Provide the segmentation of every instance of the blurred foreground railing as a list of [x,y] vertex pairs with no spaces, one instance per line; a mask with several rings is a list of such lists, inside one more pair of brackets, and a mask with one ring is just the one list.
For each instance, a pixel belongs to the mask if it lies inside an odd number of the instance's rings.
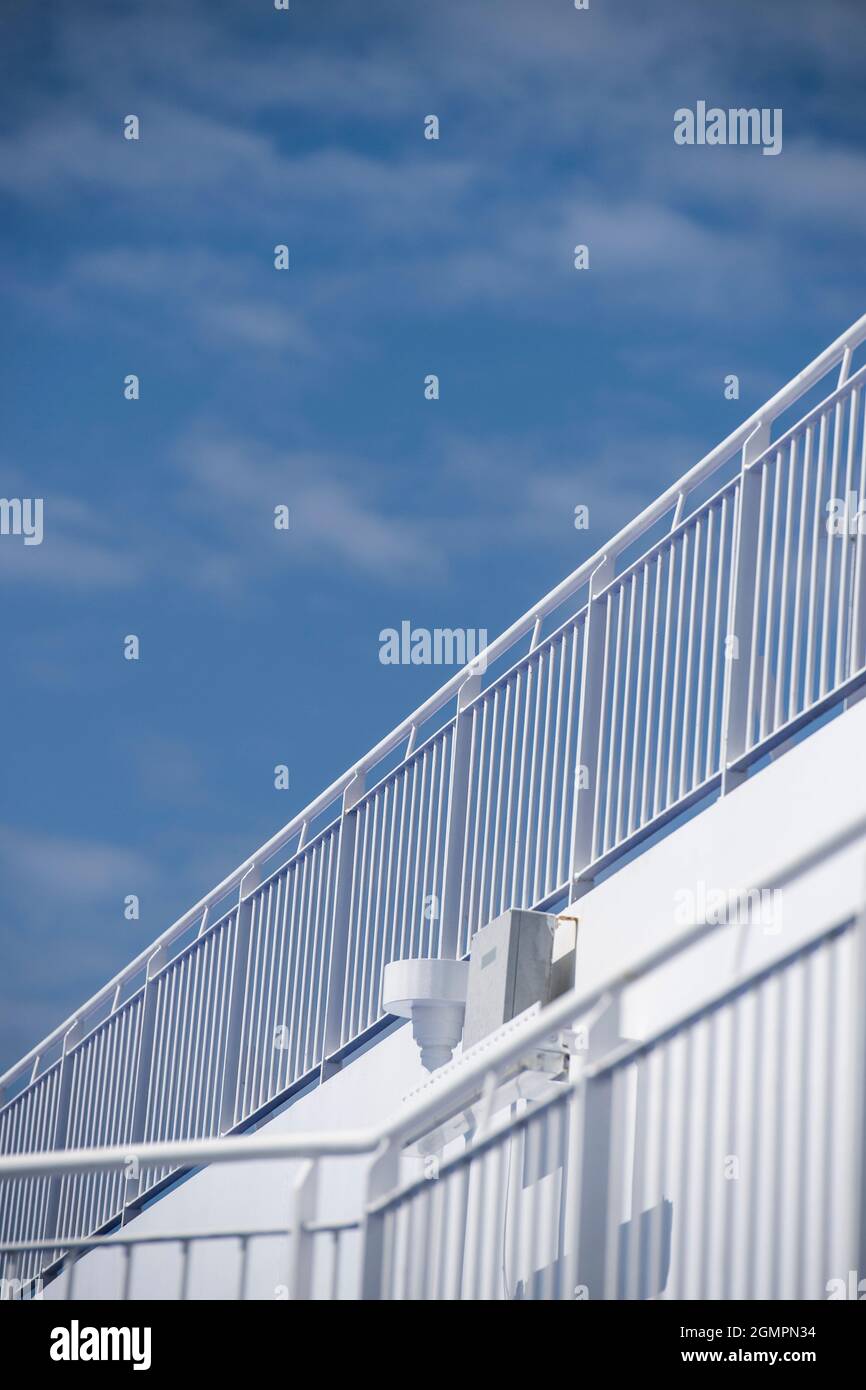
[[[866,540],[859,527],[829,534],[827,505],[866,493],[865,366],[852,374],[853,354],[866,338],[865,316],[599,552],[591,557],[207,895],[0,1081],[0,1153],[231,1135],[324,1074],[382,1024],[381,977],[388,961],[409,955],[463,956],[478,928],[508,906],[549,908],[578,897],[603,869],[700,800],[735,787],[751,766],[859,689],[866,679]],[[134,1185],[104,1176],[39,1177],[0,1192],[0,1241],[87,1237],[135,1210],[178,1171],[168,1162],[145,1165]],[[772,425],[838,368],[828,394],[772,442]]]
[[[7,1188],[59,1179],[110,1180],[138,1167],[218,1165],[280,1160],[291,1166],[293,1199],[282,1228],[153,1232],[132,1224],[105,1236],[0,1242],[5,1297],[200,1297],[422,1299],[818,1298],[863,1263],[864,1195],[866,920],[863,911],[801,933],[795,945],[774,941],[765,960],[659,1020],[639,1041],[618,1036],[625,994],[685,963],[691,971],[724,927],[696,924],[588,992],[576,988],[542,1011],[531,1010],[429,1081],[380,1128],[327,1133],[272,1134],[0,1157],[0,1180]],[[327,1210],[343,1183],[326,1182],[322,1164],[366,1164],[356,1212],[338,1220]],[[516,1100],[508,1085],[531,1069],[538,1050],[561,1047],[563,1063],[533,1100]],[[814,869],[821,853],[796,871]],[[787,870],[769,888],[792,880]]]

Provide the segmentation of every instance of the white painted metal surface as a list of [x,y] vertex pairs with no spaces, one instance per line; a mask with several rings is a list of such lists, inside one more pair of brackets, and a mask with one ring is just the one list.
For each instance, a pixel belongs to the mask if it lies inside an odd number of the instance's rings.
[[[184,1164],[305,1156],[286,1228],[135,1233],[63,1241],[50,1296],[74,1296],[77,1260],[115,1253],[113,1297],[130,1297],[135,1259],[156,1242],[176,1245],[179,1255],[178,1298],[187,1292],[190,1254],[201,1241],[238,1243],[236,1297],[247,1297],[247,1255],[253,1241],[281,1241],[288,1298],[327,1297],[345,1284],[338,1261],[347,1256],[350,1288],[365,1298],[813,1297],[831,1272],[856,1267],[863,1166],[862,1136],[864,929],[862,916],[820,930],[637,1042],[615,1038],[620,993],[679,959],[719,929],[698,925],[644,958],[640,965],[586,994],[577,990],[494,1039],[437,1086],[424,1089],[379,1130],[214,1140],[122,1150],[98,1149],[0,1159],[0,1178],[78,1172],[95,1181],[130,1162]],[[494,1084],[537,1045],[582,1022],[589,1024],[588,1046],[572,1053],[569,1069],[536,1104],[503,1110]],[[374,1154],[363,1208],[350,1220],[331,1220],[318,1209],[318,1161],[361,1152]],[[478,1128],[436,1164],[408,1182],[400,1178],[399,1153],[434,1124],[477,1103]],[[48,1262],[59,1253],[49,1242],[4,1242],[6,1288],[26,1295],[34,1257]],[[739,1167],[733,1175],[722,1172],[728,1157]]]

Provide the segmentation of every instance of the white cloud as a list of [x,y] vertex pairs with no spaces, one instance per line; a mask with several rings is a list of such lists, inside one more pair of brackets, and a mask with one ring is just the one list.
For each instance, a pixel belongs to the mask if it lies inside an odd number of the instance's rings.
[[118,920],[122,921],[123,896],[138,892],[152,881],[153,867],[139,851],[118,845],[79,837],[32,831],[0,824],[0,865],[7,887],[20,904],[31,904],[37,897],[44,906],[62,907],[72,912],[105,904],[107,899],[117,898]]
[[[863,156],[805,131],[815,110],[810,94],[853,72],[847,5],[799,0],[757,13],[743,0],[717,12],[689,7],[687,28],[678,12],[630,4],[579,13],[568,5],[502,0],[496,7],[381,5],[376,24],[350,4],[335,4],[326,31],[311,21],[302,41],[274,15],[269,38],[205,2],[58,22],[51,61],[65,78],[54,100],[34,108],[0,142],[0,186],[24,199],[66,199],[73,211],[98,192],[110,213],[134,217],[136,246],[109,245],[23,282],[18,295],[76,325],[86,319],[96,287],[104,314],[120,294],[147,294],[150,314],[181,311],[198,344],[212,351],[290,352],[327,371],[363,320],[375,326],[396,312],[435,315],[502,307],[547,321],[573,320],[579,309],[570,257],[575,242],[590,242],[594,266],[586,289],[621,316],[638,307],[691,325],[710,314],[744,323],[800,307],[785,289],[807,241],[810,272],[803,311],[845,317],[838,285],[839,239],[863,236]],[[784,154],[771,162],[753,150],[675,150],[672,137],[673,96],[759,102],[772,96],[774,78],[760,66],[764,52],[809,65],[816,81],[801,85],[800,107],[786,111]],[[299,248],[289,304],[262,287],[262,261],[284,236]],[[140,106],[144,131],[138,144],[121,139],[119,115]],[[246,254],[217,249],[212,235],[216,210],[221,231],[242,235]],[[438,145],[422,140],[422,115],[438,106],[444,127]],[[160,324],[168,352],[190,350],[186,341]],[[743,23],[750,33],[749,62],[742,62]]]
[[[272,449],[257,441],[225,437],[213,429],[198,429],[180,440],[174,450],[179,470],[186,481],[186,505],[202,518],[209,518],[219,527],[219,553],[234,552],[235,578],[242,569],[251,575],[261,567],[321,566],[337,561],[350,573],[357,572],[390,584],[399,583],[408,574],[434,576],[442,562],[435,521],[426,522],[385,504],[366,470],[357,461],[311,452]],[[279,503],[290,506],[291,530],[280,533],[273,528],[274,509]],[[205,583],[212,572],[213,556],[198,574]]]
[[[132,553],[122,527],[105,512],[76,498],[52,493],[49,487],[43,494],[43,539],[40,545],[25,546],[19,537],[0,537],[0,580],[50,586],[62,585],[81,590],[129,587],[144,574],[141,559]],[[26,480],[22,469],[16,476],[17,495],[36,496],[41,490]],[[7,495],[12,491],[10,474],[5,474]]]

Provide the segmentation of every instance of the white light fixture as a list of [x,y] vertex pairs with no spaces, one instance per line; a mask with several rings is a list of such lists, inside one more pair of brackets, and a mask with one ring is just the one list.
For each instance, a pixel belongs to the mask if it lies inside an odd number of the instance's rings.
[[383,1007],[388,1013],[411,1019],[414,1037],[420,1049],[422,1065],[430,1072],[449,1062],[463,1031],[469,964],[463,961],[415,958],[393,962],[385,967],[383,983]]

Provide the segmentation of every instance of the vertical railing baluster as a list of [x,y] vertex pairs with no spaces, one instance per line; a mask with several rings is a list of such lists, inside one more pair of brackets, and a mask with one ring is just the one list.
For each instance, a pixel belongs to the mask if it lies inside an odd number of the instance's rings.
[[852,949],[852,965],[847,983],[849,1016],[852,1021],[852,1043],[853,1073],[849,1095],[853,1097],[852,1129],[854,1160],[851,1166],[846,1204],[852,1215],[847,1242],[849,1246],[849,1267],[862,1272],[866,1269],[866,1013],[862,1006],[866,981],[866,884],[861,860],[860,904],[854,923]]
[[471,769],[470,753],[472,720],[468,707],[481,691],[482,673],[473,671],[460,686],[457,697],[457,709],[452,737],[452,750],[445,837],[439,952],[441,958],[457,958],[460,952],[461,936],[460,907],[464,867],[464,845],[469,781]]
[[[572,774],[579,781],[574,799],[571,865],[571,898],[579,897],[592,883],[582,876],[593,860],[593,830],[599,782],[599,731],[602,696],[605,631],[604,609],[598,597],[615,576],[615,559],[606,556],[590,577],[588,601],[584,626],[584,639],[576,748],[576,764]],[[579,780],[584,769],[587,776],[587,786],[580,786]]]
[[368,1171],[364,1217],[362,1229],[361,1273],[360,1298],[365,1301],[382,1299],[385,1295],[383,1283],[385,1244],[385,1230],[388,1217],[387,1209],[380,1205],[382,1199],[386,1197],[396,1188],[399,1177],[400,1146],[394,1139],[384,1140]]
[[323,1018],[323,1034],[319,1052],[322,1059],[320,1079],[325,1080],[339,1068],[339,1062],[335,1059],[342,1042],[343,1020],[349,937],[352,925],[351,904],[357,820],[354,810],[365,792],[365,771],[359,767],[343,793],[335,876],[330,948]]
[[291,1254],[288,1292],[290,1301],[310,1301],[314,1296],[314,1264],[316,1235],[309,1227],[316,1217],[318,1196],[319,1162],[314,1159],[303,1164],[293,1186],[291,1229]]
[[[140,1016],[138,1049],[132,1106],[129,1143],[131,1147],[144,1141],[152,1076],[153,1048],[158,990],[156,976],[167,960],[164,946],[159,946],[147,960]],[[131,1206],[142,1191],[142,1173],[134,1170],[126,1175],[125,1189],[123,1196],[123,1224],[129,1219]]]
[[[64,1149],[67,1145],[73,1063],[71,1052],[76,1043],[80,1040],[83,1031],[82,1022],[78,1017],[67,1031],[63,1039],[53,1133],[49,1147],[51,1151]],[[44,1239],[56,1238],[59,1234],[63,1177],[58,1174],[50,1178],[44,1230]]]
[[[850,658],[848,674],[852,675],[859,671],[866,661],[866,565],[864,561],[864,548],[866,541],[863,530],[858,526],[856,539],[852,591],[851,636]],[[858,504],[861,509],[866,505],[866,417],[862,403],[859,414],[861,432],[861,453]],[[854,704],[865,696],[862,688],[846,703]]]
[[770,445],[770,423],[761,421],[743,447],[733,556],[732,613],[726,640],[721,769],[723,794],[732,790],[745,779],[745,769],[734,769],[729,766],[747,750],[750,741],[749,716],[749,674],[753,656],[753,622],[758,549],[764,539],[759,532],[761,489],[761,473],[752,465]]
[[187,1301],[189,1296],[190,1254],[190,1241],[185,1239],[180,1241],[180,1275],[178,1301],[183,1302]]
[[230,985],[230,996],[225,1043],[225,1063],[223,1072],[220,1108],[220,1133],[224,1134],[233,1128],[240,1118],[237,1093],[241,1075],[240,1051],[246,995],[249,942],[252,914],[252,898],[261,880],[260,866],[254,862],[249,865],[240,882]]

